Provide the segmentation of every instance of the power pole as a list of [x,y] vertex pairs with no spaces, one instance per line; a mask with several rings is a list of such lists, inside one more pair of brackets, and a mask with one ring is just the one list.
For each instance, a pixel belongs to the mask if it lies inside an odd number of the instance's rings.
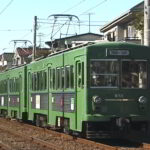
[[36,36],[37,32],[36,34],[37,26],[37,16],[35,16],[34,19],[34,23],[33,30],[34,28],[33,32],[34,30],[33,39],[33,49],[32,56],[32,60],[33,62],[36,57]]
[[91,15],[93,15],[93,13],[87,13],[89,14],[85,14],[89,16],[89,34],[91,31]]
[[149,46],[150,46],[150,0],[144,0],[144,45]]

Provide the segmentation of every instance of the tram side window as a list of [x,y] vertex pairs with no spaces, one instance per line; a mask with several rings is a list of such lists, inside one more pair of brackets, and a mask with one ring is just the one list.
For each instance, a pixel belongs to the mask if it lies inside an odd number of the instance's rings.
[[65,69],[65,88],[72,88],[70,89],[74,88],[74,75],[73,66],[66,66]]
[[21,87],[20,83],[21,85],[20,79],[21,81],[21,77],[19,78],[17,78],[16,81],[16,91],[18,92]]
[[19,90],[19,78],[13,78],[9,80],[9,88],[10,92],[18,92]]
[[82,87],[84,87],[84,62],[82,62]]
[[[41,72],[37,72],[37,81],[36,90],[40,90],[40,80]],[[42,78],[41,80],[43,80]],[[43,83],[43,82],[42,81],[42,83]]]
[[56,85],[55,81],[56,77],[56,72],[54,68],[52,70],[50,67],[49,72],[49,82],[50,86],[49,84],[50,89],[55,89]]
[[83,88],[84,86],[84,62],[80,63],[78,63],[77,66],[77,85],[79,88]]
[[52,82],[53,84],[52,79],[52,69],[50,67],[49,72],[49,86],[51,90],[52,88]]
[[70,74],[71,78],[70,76],[71,84],[71,88],[74,88],[74,77],[73,66],[71,66],[70,69]]
[[44,78],[44,89],[43,87],[44,90],[47,89],[47,72],[44,72],[43,76],[44,76],[43,80]]
[[82,85],[82,81],[83,75],[82,68],[82,64],[80,63],[78,63],[78,87],[80,87],[81,89]]
[[70,71],[70,66],[68,66],[65,68],[65,72],[66,82],[66,86],[64,87],[69,88],[69,81],[70,83],[69,78],[69,71],[70,73],[69,69]]
[[37,73],[33,73],[32,76],[32,90],[35,91],[37,90]]
[[1,89],[0,87],[0,93],[6,93],[7,91],[7,80],[3,80],[1,82],[0,80],[0,85]]
[[32,74],[32,82],[31,80],[32,84],[32,88],[31,88],[34,92],[34,85],[35,87],[34,78],[34,74]]
[[53,89],[55,89],[56,85],[55,78],[56,80],[56,72],[54,68],[52,71],[52,81]]
[[33,91],[46,90],[47,88],[47,72],[43,71],[38,71],[40,72],[33,73],[32,76],[32,89]]
[[59,77],[61,76],[60,72],[61,74],[60,70],[61,72],[60,68],[57,68],[56,71],[56,89],[60,89],[61,82],[60,80],[61,78]]
[[62,67],[61,70],[61,89],[65,88],[64,87],[64,80],[65,76],[64,67]]

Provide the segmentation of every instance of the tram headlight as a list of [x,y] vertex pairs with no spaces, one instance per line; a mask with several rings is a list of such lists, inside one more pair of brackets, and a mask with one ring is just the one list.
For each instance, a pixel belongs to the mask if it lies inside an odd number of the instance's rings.
[[145,104],[147,102],[147,98],[143,96],[140,96],[138,100],[139,103],[141,104]]
[[92,99],[93,102],[98,104],[101,103],[102,103],[103,99],[101,97],[97,96],[93,96]]

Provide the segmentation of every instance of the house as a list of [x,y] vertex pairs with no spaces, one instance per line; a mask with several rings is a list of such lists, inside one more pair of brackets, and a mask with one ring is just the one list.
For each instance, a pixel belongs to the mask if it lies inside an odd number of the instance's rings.
[[13,65],[13,61],[14,53],[4,53],[0,55],[0,71],[2,71],[6,69],[11,68]]
[[100,33],[101,31],[104,35],[104,39],[106,40],[113,41],[123,41],[135,43],[140,44],[142,44],[143,38],[141,32],[136,30],[134,26],[133,25],[133,20],[134,20],[136,16],[135,14],[138,12],[143,12],[143,16],[144,14],[144,2],[142,2],[138,4],[130,9],[125,13],[104,26],[104,27],[100,29]]
[[[32,60],[32,52],[33,48],[32,47],[26,48],[21,48],[20,47],[16,48],[16,49],[13,60],[14,60],[13,63],[14,61],[14,65],[18,65],[27,64],[31,62]],[[50,54],[50,49],[48,48],[38,48],[37,46],[36,51],[36,58],[43,57],[43,56],[45,57]]]
[[86,33],[84,34],[76,35],[63,38],[56,39],[53,41],[49,41],[45,43],[51,48],[51,49],[56,51],[63,50],[63,49],[73,47],[71,46],[75,45],[73,46],[81,44],[88,41],[102,40],[103,39],[103,35],[99,34],[91,33]]

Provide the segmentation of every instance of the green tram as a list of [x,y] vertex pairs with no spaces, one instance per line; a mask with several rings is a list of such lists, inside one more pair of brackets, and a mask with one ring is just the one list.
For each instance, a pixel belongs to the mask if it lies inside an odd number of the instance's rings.
[[[6,114],[11,117],[15,117],[21,119],[27,118],[26,119],[34,122],[38,126],[49,126],[63,129],[65,132],[84,133],[87,137],[91,137],[97,134],[101,134],[124,131],[127,132],[132,130],[149,132],[150,110],[150,83],[149,79],[150,71],[150,49],[149,47],[126,43],[120,43],[108,42],[104,43],[89,44],[74,48],[54,53],[43,59],[31,63],[25,66],[7,71],[0,74],[0,110],[1,114]],[[17,80],[16,91],[11,91],[11,83],[14,78]],[[11,106],[11,97],[16,97],[18,103],[17,106]],[[7,88],[1,88],[3,83]],[[17,91],[17,84],[19,88]],[[6,98],[6,104],[5,101],[5,96]]]
[[0,76],[0,113],[1,115],[10,117],[20,119],[27,119],[26,105],[27,105],[26,101],[27,101],[25,92],[26,90],[25,79],[26,81],[25,68],[23,65],[22,67],[18,67],[14,69],[11,69],[1,73]]

